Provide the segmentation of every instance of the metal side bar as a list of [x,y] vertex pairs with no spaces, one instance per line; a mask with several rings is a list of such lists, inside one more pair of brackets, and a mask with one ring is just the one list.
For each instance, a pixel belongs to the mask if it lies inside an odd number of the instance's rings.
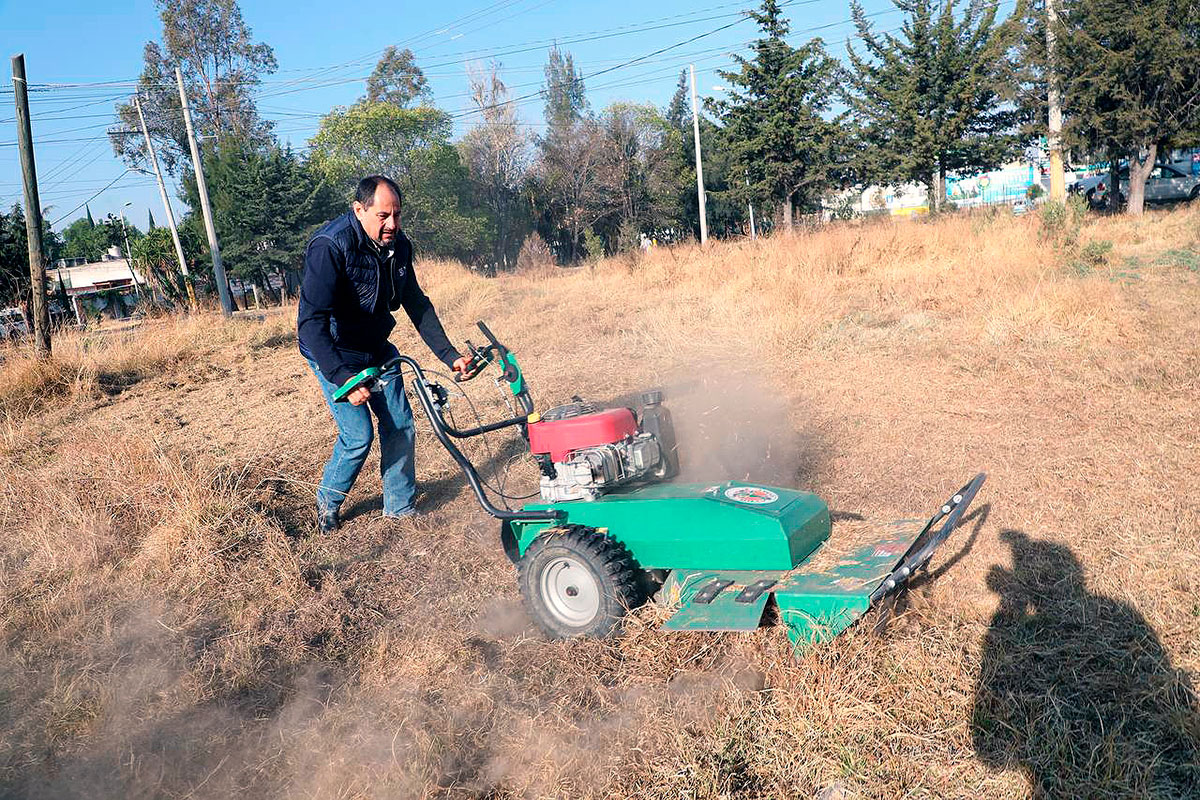
[[[927,523],[895,569],[871,594],[870,601],[872,605],[907,582],[913,575],[927,564],[933,553],[949,536],[957,526],[960,520],[986,479],[986,473],[979,473],[940,507]],[[933,527],[942,523],[935,533]]]

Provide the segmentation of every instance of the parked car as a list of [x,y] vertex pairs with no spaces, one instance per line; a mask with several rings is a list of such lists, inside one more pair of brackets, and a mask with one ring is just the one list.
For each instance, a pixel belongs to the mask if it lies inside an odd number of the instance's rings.
[[19,339],[29,334],[30,329],[22,309],[16,307],[0,309],[0,341],[8,339]]
[[[1146,182],[1145,193],[1145,202],[1156,203],[1200,199],[1200,175],[1187,175],[1172,167],[1159,164],[1153,168]],[[1109,180],[1108,173],[1079,180],[1070,187],[1071,192],[1084,196],[1092,208],[1106,208],[1108,204]],[[1123,204],[1128,195],[1129,183],[1129,167],[1122,167],[1120,171],[1120,199]]]

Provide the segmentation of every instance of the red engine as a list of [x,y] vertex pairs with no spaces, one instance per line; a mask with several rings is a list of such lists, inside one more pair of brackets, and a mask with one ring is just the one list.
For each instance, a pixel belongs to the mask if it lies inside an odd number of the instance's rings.
[[556,419],[542,419],[527,426],[531,452],[535,454],[548,454],[553,462],[565,462],[571,452],[588,447],[619,442],[638,433],[637,423],[632,412],[627,407],[601,410],[572,417]]
[[629,408],[601,409],[593,404],[580,401],[550,409],[537,420],[526,424],[530,449],[542,468],[541,495],[546,502],[594,499],[605,491],[633,481],[665,478],[674,474],[674,436],[671,430],[669,413],[661,405],[660,393],[647,393],[641,426]]

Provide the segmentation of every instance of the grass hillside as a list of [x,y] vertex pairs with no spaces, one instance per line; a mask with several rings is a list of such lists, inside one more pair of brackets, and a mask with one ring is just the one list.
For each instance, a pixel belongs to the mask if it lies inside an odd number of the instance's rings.
[[[578,394],[601,402],[660,386],[676,419],[688,477],[742,477],[816,491],[841,515],[880,519],[925,515],[978,470],[990,475],[970,517],[888,618],[872,617],[831,644],[793,655],[779,627],[742,634],[662,634],[662,610],[642,608],[613,641],[546,642],[529,624],[497,533],[418,414],[419,521],[382,522],[377,469],[364,470],[337,535],[294,538],[313,528],[312,495],[335,432],[314,380],[295,349],[294,307],[251,320],[205,315],[60,338],[48,364],[8,349],[0,366],[0,627],[0,797],[63,798],[595,798],[1200,797],[1200,601],[1200,425],[1200,207],[1048,225],[1037,216],[955,216],[931,222],[852,224],[754,242],[663,249],[583,267],[484,279],[453,263],[419,263],[418,271],[454,340],[471,337],[480,318],[519,354],[540,409]],[[472,456],[516,495],[536,486],[536,474],[510,440],[471,444]],[[485,418],[503,414],[502,395],[485,378],[465,388]],[[402,317],[393,338],[400,350],[435,363]]]

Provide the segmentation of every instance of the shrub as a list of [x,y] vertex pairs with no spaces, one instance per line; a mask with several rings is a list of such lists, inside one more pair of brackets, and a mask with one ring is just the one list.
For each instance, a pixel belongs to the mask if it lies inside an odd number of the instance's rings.
[[1041,223],[1046,236],[1056,240],[1061,238],[1068,225],[1069,211],[1065,203],[1055,200],[1050,200],[1042,205],[1040,212]]
[[527,236],[523,242],[516,260],[516,270],[521,271],[535,270],[555,265],[555,260],[552,249],[538,233],[534,232]]
[[1079,251],[1077,259],[1071,263],[1076,273],[1083,275],[1089,274],[1097,269],[1107,265],[1109,256],[1113,248],[1113,242],[1106,240],[1093,240],[1084,245]]
[[837,201],[830,211],[831,219],[836,220],[851,220],[860,216],[858,212],[854,207],[854,198],[851,196],[846,196]]
[[1041,222],[1044,236],[1060,245],[1070,247],[1075,244],[1087,212],[1087,200],[1079,195],[1069,195],[1065,203],[1060,201],[1049,200],[1042,204],[1040,211]]
[[1200,271],[1200,253],[1194,250],[1184,249],[1173,249],[1165,252],[1158,257],[1154,262],[1159,265],[1172,266],[1187,269],[1193,271]]
[[1113,248],[1113,242],[1106,240],[1094,240],[1087,243],[1080,251],[1080,257],[1085,261],[1094,267],[1099,267],[1107,264],[1108,257]]
[[592,228],[590,227],[584,231],[584,247],[589,261],[599,261],[605,257],[606,251],[604,239]]

